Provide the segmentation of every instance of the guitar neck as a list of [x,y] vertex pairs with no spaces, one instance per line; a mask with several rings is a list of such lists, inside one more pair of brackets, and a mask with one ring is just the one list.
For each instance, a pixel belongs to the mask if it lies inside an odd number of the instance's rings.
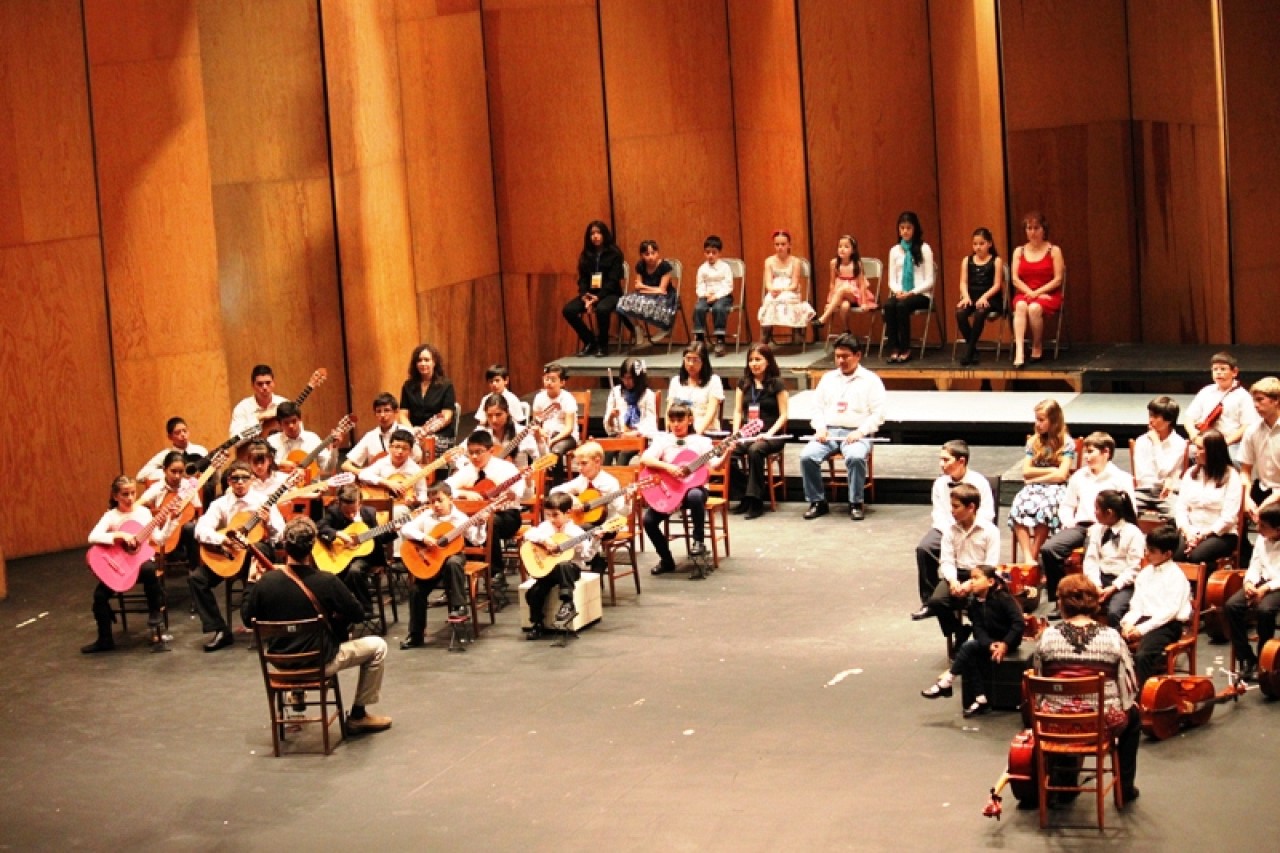
[[427,503],[407,514],[361,533],[356,538],[357,543],[361,544],[377,537],[397,531],[412,519],[424,512],[430,507]]
[[716,444],[710,449],[696,458],[688,467],[691,472],[705,466],[710,459],[722,453],[726,447],[730,446],[734,442],[740,437],[741,431],[732,434]]
[[508,456],[519,447],[520,443],[532,432],[532,426],[526,426],[518,432],[509,440],[503,444],[500,450],[500,455],[504,457]]
[[293,401],[294,405],[301,407],[312,393],[315,389],[315,386],[309,383]]
[[445,545],[449,544],[465,533],[469,529],[485,521],[490,514],[495,510],[496,504],[485,507],[447,533],[441,538],[440,543]]

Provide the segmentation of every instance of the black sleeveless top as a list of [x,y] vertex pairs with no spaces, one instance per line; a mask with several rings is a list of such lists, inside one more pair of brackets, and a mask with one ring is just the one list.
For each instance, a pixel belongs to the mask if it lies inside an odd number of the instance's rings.
[[[975,263],[971,255],[968,260],[968,272],[967,279],[970,299],[976,301],[991,288],[994,282],[995,266],[995,258],[990,259],[985,265],[979,265]],[[1000,296],[998,291],[992,301],[998,301]]]

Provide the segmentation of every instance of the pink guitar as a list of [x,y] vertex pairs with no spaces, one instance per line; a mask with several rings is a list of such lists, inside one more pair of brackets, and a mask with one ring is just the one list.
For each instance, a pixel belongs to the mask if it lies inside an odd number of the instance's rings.
[[646,504],[657,512],[667,514],[672,513],[681,506],[684,497],[690,489],[702,486],[708,481],[710,472],[706,467],[711,458],[725,454],[739,438],[756,436],[764,429],[764,423],[758,420],[752,420],[743,425],[739,430],[717,443],[708,451],[700,455],[687,448],[680,452],[671,463],[680,466],[690,473],[681,479],[668,472],[647,468],[644,476],[657,478],[658,483],[641,491]]
[[100,580],[115,592],[124,593],[137,583],[142,565],[154,557],[155,548],[151,542],[151,537],[155,530],[163,526],[169,517],[169,507],[159,510],[145,526],[133,520],[124,522],[117,531],[132,534],[138,545],[133,550],[120,543],[109,545],[94,544],[89,548],[86,556],[89,567]]

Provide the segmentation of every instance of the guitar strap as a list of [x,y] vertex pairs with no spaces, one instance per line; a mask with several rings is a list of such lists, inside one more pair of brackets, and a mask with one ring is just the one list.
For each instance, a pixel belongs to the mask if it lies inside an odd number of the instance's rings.
[[305,584],[301,578],[294,572],[291,566],[286,563],[282,567],[282,571],[299,587],[309,600],[322,622],[332,635],[336,636],[333,626],[319,601],[309,588]]

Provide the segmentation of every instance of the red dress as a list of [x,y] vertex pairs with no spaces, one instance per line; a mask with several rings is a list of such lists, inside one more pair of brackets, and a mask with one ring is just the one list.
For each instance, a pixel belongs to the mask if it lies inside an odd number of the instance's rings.
[[[1029,261],[1023,252],[1019,268],[1019,277],[1032,291],[1044,286],[1054,278],[1054,264],[1051,245],[1039,261]],[[1061,309],[1063,297],[1061,285],[1058,288],[1046,294],[1032,298],[1019,291],[1013,301],[1015,306],[1020,303],[1038,303],[1046,315],[1054,314]]]

